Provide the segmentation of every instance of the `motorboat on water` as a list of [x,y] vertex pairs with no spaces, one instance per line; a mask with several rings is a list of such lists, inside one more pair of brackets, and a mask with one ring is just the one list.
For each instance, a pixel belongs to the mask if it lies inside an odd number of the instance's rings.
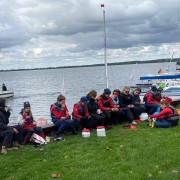
[[0,98],[6,98],[13,97],[14,96],[14,92],[12,90],[9,90],[5,91],[0,91]]
[[[160,86],[158,85],[163,84],[164,86],[163,95],[166,95],[170,97],[175,96],[180,98],[180,72],[173,72],[165,73],[161,70],[157,73],[159,74],[153,75],[141,76],[140,79],[143,82],[140,84],[136,84],[135,86],[131,86],[131,90],[133,91],[134,89],[138,87],[141,88],[142,94],[143,95],[150,89],[152,85]],[[148,81],[148,83],[143,83],[144,80]]]

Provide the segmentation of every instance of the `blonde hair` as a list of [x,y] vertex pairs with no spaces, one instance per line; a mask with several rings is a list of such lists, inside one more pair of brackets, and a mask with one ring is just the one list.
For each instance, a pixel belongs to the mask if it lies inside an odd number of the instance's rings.
[[[29,110],[29,116],[32,117],[32,112],[33,111]],[[22,115],[25,115],[26,113],[24,108],[23,111]]]
[[130,87],[128,86],[124,86],[123,89],[123,91],[128,90],[130,91]]
[[161,100],[159,103],[159,104],[164,105],[168,107],[171,105],[165,100]]

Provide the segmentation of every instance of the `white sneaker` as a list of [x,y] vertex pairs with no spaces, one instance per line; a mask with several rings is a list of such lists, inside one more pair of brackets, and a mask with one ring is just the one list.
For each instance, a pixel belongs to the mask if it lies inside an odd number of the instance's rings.
[[137,124],[137,122],[133,121],[132,122],[133,125]]

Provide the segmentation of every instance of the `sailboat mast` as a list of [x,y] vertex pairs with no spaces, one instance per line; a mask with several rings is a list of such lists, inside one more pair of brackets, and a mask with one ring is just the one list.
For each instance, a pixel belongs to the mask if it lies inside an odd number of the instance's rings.
[[[105,70],[105,76],[106,88],[108,88],[108,76],[107,61],[107,53],[106,46],[107,48],[106,39],[106,26],[105,15],[105,11],[103,8],[103,22],[104,36],[104,56]],[[104,8],[104,4],[101,4],[101,7]]]

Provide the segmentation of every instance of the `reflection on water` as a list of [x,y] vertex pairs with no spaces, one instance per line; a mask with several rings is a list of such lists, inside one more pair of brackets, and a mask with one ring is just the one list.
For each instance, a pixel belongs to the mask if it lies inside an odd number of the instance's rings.
[[[78,101],[80,97],[86,95],[90,90],[95,89],[100,95],[105,87],[105,80],[104,76],[105,72],[104,67],[101,66],[97,67],[90,67],[74,68],[56,69],[38,70],[18,71],[4,72],[0,72],[0,84],[5,83],[7,87],[11,87],[14,91],[15,97],[7,99],[7,104],[12,107],[13,111],[10,120],[12,124],[17,123],[18,114],[23,107],[23,102],[28,101],[30,102],[34,117],[37,119],[43,117],[50,121],[50,110],[49,112],[50,105],[56,101],[56,99],[60,92],[63,76],[65,82],[66,102],[68,106],[70,112],[72,112],[73,105]],[[115,66],[108,66],[109,82],[109,88],[112,90],[116,88],[122,89],[123,85],[130,85],[131,81],[130,77],[133,71],[134,65],[119,65]],[[155,73],[157,73],[159,69],[164,67],[167,65],[164,63],[158,63],[154,64],[141,64],[136,66],[136,69],[132,83],[134,84],[138,82],[139,76]],[[173,71],[175,68],[175,63],[171,63],[170,71]]]

